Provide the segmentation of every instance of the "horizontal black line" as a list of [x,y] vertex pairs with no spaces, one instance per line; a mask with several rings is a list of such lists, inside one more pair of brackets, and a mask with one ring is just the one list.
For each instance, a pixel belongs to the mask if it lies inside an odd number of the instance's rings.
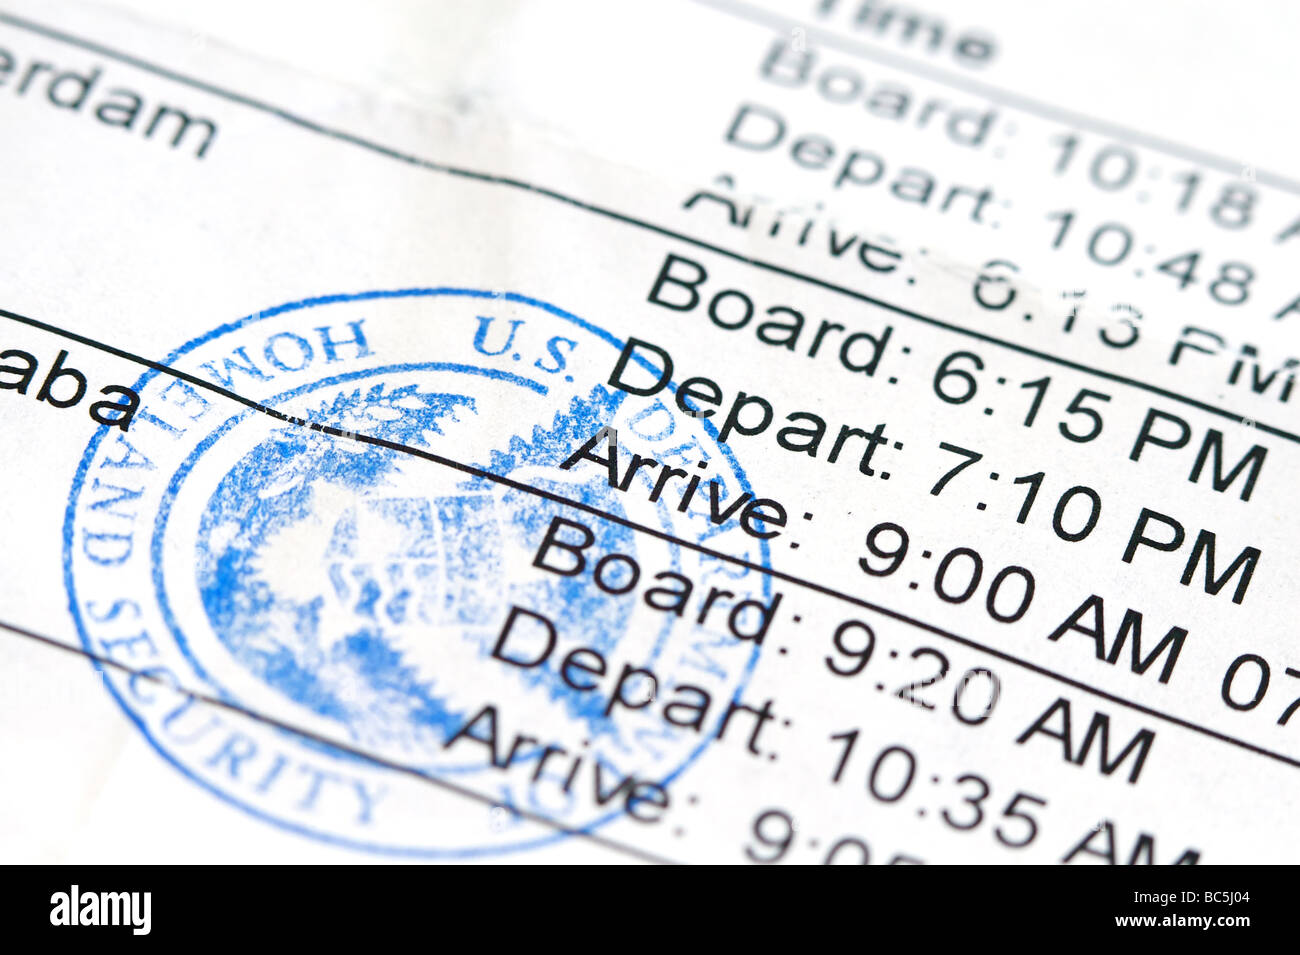
[[77,341],[175,377],[281,421],[336,437],[412,456],[591,515],[663,541],[783,581],[874,612],[995,657],[1013,665],[1106,700],[1206,736],[1300,768],[1299,760],[1124,698],[969,638],[849,593],[687,540],[594,506],[423,449],[286,414],[200,378],[109,345],[0,308],[0,315]]
[[[174,684],[153,673],[136,669],[113,659],[0,619],[0,630],[70,653],[84,657],[101,667],[107,667],[134,678],[142,678],[180,693],[196,701],[233,712],[265,725],[283,730],[352,755],[387,770],[395,771],[492,807],[503,806],[500,800],[444,779],[422,769],[388,759],[368,751],[248,708],[239,704]],[[678,864],[672,860],[594,832],[572,827],[539,813],[513,806],[506,806],[511,813],[570,835],[581,837],[610,849],[644,861],[659,864]]]
[[[759,25],[784,29],[799,27],[823,45],[980,96],[985,99],[1054,121],[1088,129],[1116,139],[1126,140],[1169,155],[1235,175],[1241,172],[1242,162],[1128,127],[1051,104],[862,43],[851,40],[835,32],[808,25],[796,19],[731,0],[695,0],[722,13]],[[1300,182],[1285,176],[1255,167],[1255,180],[1283,191],[1300,195]]]
[[691,236],[529,182],[439,163],[387,147],[346,131],[334,129],[259,100],[215,86],[87,40],[1,12],[0,22],[71,44],[276,117],[304,129],[421,168],[474,181],[520,189],[735,260],[763,270],[830,291],[913,320],[1001,348],[1151,393],[1238,423],[1250,420],[1254,429],[1300,444],[1300,435],[1252,418],[1134,378],[1083,364],[939,319],[801,272],[741,254]]

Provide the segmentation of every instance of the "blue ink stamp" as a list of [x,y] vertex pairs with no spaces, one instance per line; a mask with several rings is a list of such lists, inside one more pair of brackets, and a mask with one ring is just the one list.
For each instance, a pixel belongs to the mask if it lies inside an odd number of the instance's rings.
[[[511,810],[545,815],[570,831],[637,826],[614,794],[625,779],[653,782],[674,793],[719,739],[728,705],[740,702],[761,647],[736,636],[724,613],[697,619],[702,594],[723,589],[732,606],[778,601],[767,574],[673,543],[675,537],[767,567],[767,545],[731,522],[710,521],[705,503],[682,510],[647,494],[650,475],[634,476],[628,492],[610,486],[605,468],[558,466],[602,428],[615,428],[621,448],[678,468],[705,468],[724,498],[751,492],[740,467],[707,420],[687,417],[665,402],[634,399],[604,384],[623,342],[571,313],[523,295],[452,288],[423,288],[329,296],[281,305],[218,328],[179,347],[164,362],[283,414],[377,439],[367,442],[282,420],[168,375],[149,371],[134,384],[142,402],[129,433],[103,428],[91,440],[77,470],[64,522],[64,569],[69,601],[84,647],[154,679],[105,669],[105,684],[162,758],[224,802],[284,830],[359,850],[412,857],[473,857],[536,847],[568,836]],[[567,575],[537,566],[538,549],[558,518],[591,532],[585,572]],[[664,612],[644,595],[654,580],[689,581],[695,593],[681,612]],[[652,673],[630,705],[610,706],[613,679],[626,667]],[[496,808],[360,757],[357,750],[481,794]],[[196,701],[181,688],[220,698],[310,736]],[[597,587],[592,566],[611,553],[604,584]],[[562,665],[576,647],[585,670]]]

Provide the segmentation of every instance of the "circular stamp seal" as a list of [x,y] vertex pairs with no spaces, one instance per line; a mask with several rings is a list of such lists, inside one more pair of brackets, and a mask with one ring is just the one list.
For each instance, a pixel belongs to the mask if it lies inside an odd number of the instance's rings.
[[[637,453],[662,465],[695,469],[724,501],[751,493],[743,472],[708,420],[683,415],[667,400],[635,399],[604,383],[624,343],[571,313],[519,294],[427,287],[331,296],[285,304],[218,328],[177,348],[163,364],[214,384],[214,391],[151,369],[134,385],[142,403],[128,431],[104,427],[90,441],[75,476],[64,521],[64,566],[70,606],[86,650],[134,670],[104,669],[105,682],[125,712],[164,759],[214,795],[271,824],[334,844],[398,856],[463,857],[525,849],[625,818],[637,783],[671,786],[718,739],[727,706],[739,700],[760,651],[712,601],[759,607],[772,599],[770,576],[707,553],[722,550],[767,567],[767,543],[710,514],[702,493],[692,507],[652,494],[652,475],[595,460]],[[446,780],[489,798],[496,808],[431,785],[420,776]],[[586,460],[560,467],[604,428],[612,429]],[[564,829],[540,828],[516,808],[557,820]],[[204,704],[195,693],[228,701],[231,709]]]

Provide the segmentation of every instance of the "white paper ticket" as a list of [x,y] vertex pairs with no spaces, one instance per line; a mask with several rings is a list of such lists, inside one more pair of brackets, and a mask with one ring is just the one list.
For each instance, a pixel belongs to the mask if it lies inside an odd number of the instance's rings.
[[384,4],[347,8],[10,3],[0,15],[0,96],[6,223],[0,234],[0,393],[7,463],[0,473],[7,543],[0,553],[1,857],[8,862],[536,862],[1204,864],[1297,862],[1300,834],[1290,795],[1300,777],[1300,663],[1289,609],[1295,600],[1300,204],[1293,124],[1284,120],[1295,11],[1262,3],[1248,19],[1183,4],[988,4],[676,2],[649,4]]

